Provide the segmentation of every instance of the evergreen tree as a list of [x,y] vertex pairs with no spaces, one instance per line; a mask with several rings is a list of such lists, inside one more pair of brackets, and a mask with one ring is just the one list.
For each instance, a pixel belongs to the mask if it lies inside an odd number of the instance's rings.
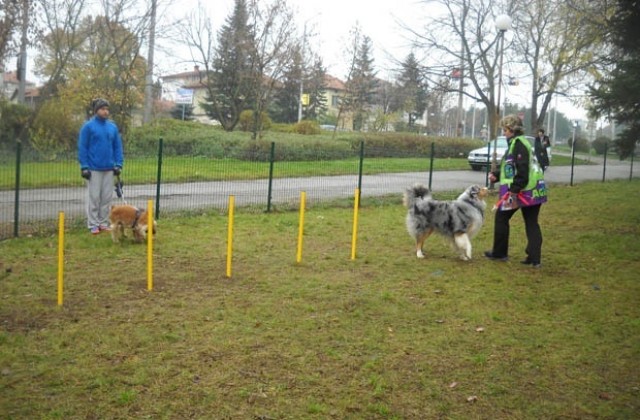
[[[293,59],[284,69],[280,88],[275,95],[275,100],[270,112],[273,120],[277,122],[286,123],[293,123],[298,121],[298,109],[300,97],[300,80],[303,76],[302,59],[299,49],[293,54]],[[303,86],[306,88],[306,82]]]
[[640,46],[637,41],[640,37],[640,2],[636,0],[617,0],[617,6],[615,14],[609,21],[610,41],[614,49],[610,52],[612,70],[608,76],[599,82],[598,86],[592,87],[591,94],[594,104],[592,111],[596,116],[604,115],[611,116],[618,124],[623,124],[626,128],[617,136],[616,143],[620,157],[624,159],[632,154],[638,141],[638,134],[640,130],[640,104],[637,100],[640,96]]
[[314,120],[320,120],[326,113],[328,108],[327,103],[327,99],[325,95],[326,85],[326,69],[323,64],[322,60],[318,57],[314,62],[305,84],[305,92],[309,94],[309,104],[304,111],[304,115],[305,119]]
[[194,118],[193,114],[194,106],[190,104],[177,104],[170,110],[170,114],[172,118],[180,120],[188,121],[192,121]]
[[353,118],[353,129],[359,131],[364,129],[370,111],[374,103],[377,85],[376,73],[373,66],[372,49],[372,41],[368,36],[364,36],[356,52],[352,73],[346,84],[347,94],[347,108],[352,112]]
[[409,127],[413,127],[415,121],[423,115],[427,107],[427,84],[426,79],[414,54],[410,53],[402,64],[402,71],[397,80],[398,90],[399,108],[408,114],[408,123]]
[[225,130],[232,131],[238,123],[241,113],[252,100],[251,96],[252,70],[252,64],[255,54],[255,43],[253,29],[249,22],[248,10],[246,0],[235,0],[234,10],[218,33],[218,44],[212,66],[213,74],[207,76],[211,78],[207,101],[203,106],[208,116],[219,121]]

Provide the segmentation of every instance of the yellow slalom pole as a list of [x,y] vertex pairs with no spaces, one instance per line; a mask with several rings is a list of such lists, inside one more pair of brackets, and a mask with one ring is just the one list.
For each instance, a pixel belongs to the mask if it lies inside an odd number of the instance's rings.
[[234,212],[234,207],[235,197],[230,194],[228,208],[229,206],[228,223],[228,227],[227,250],[227,259],[226,276],[230,278],[232,271],[232,250],[233,234]]
[[304,216],[305,210],[306,194],[303,190],[300,195],[300,207],[299,224],[298,243],[297,252],[297,256],[296,260],[299,264],[302,259],[303,231],[304,233]]
[[148,217],[147,240],[147,290],[150,291],[153,289],[153,231],[154,222],[153,213],[153,204],[152,200],[148,200],[148,205],[147,209]]
[[356,256],[356,247],[357,237],[358,219],[359,201],[360,195],[359,190],[357,187],[355,190],[354,211],[353,224],[352,243],[351,256],[351,260],[355,260]]
[[63,297],[64,275],[64,212],[59,212],[59,225],[58,258],[58,266],[57,289],[57,301],[59,307],[63,304]]

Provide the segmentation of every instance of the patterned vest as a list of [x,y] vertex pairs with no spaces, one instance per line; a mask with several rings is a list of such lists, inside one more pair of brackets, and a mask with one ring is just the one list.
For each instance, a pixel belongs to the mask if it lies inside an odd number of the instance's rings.
[[[516,160],[514,154],[514,146],[518,140],[527,148],[529,155],[529,172],[528,183],[522,191],[518,195],[518,207],[525,207],[541,204],[547,201],[547,189],[543,178],[544,174],[538,163],[534,159],[530,144],[523,136],[517,136],[511,142],[509,148],[501,163],[500,182],[500,197],[504,197],[508,193],[514,177]],[[501,210],[507,210],[512,208],[510,204],[506,202],[501,206]]]

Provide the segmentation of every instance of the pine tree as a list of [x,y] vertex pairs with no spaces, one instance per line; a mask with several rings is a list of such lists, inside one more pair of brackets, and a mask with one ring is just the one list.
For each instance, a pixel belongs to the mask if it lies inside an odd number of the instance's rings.
[[[280,88],[275,95],[275,100],[270,112],[273,120],[277,122],[286,123],[292,123],[297,122],[300,91],[300,79],[303,77],[302,58],[299,50],[294,53],[293,59],[284,69]],[[306,87],[306,83],[303,85]]]
[[327,111],[327,99],[325,95],[326,83],[325,79],[326,73],[326,69],[323,64],[322,60],[318,57],[314,62],[305,84],[305,90],[309,95],[309,104],[304,112],[305,119],[314,120],[319,120],[324,117]]
[[349,79],[346,84],[347,94],[347,108],[352,112],[353,118],[353,129],[359,131],[364,129],[370,111],[374,103],[377,85],[376,72],[373,66],[374,61],[372,57],[372,41],[368,36],[364,36],[357,50],[354,62],[353,70]]
[[410,53],[402,64],[402,70],[397,81],[399,93],[400,109],[407,113],[409,119],[408,123],[409,127],[413,127],[415,120],[423,115],[427,107],[427,84],[426,79],[414,54]]
[[212,87],[203,108],[210,117],[219,121],[225,130],[232,131],[238,123],[241,113],[252,100],[251,96],[252,68],[252,64],[255,48],[253,29],[249,23],[248,11],[246,0],[235,0],[234,10],[218,33],[218,45],[212,67],[214,73],[210,75]]
[[609,20],[610,40],[614,48],[611,52],[611,62],[613,69],[607,78],[601,81],[598,86],[591,89],[592,98],[594,102],[593,113],[597,115],[610,115],[617,123],[622,124],[626,127],[618,136],[615,141],[621,158],[629,157],[634,151],[637,143],[640,130],[640,104],[637,100],[640,96],[640,46],[637,41],[640,37],[640,2],[636,0],[618,0],[616,14]]

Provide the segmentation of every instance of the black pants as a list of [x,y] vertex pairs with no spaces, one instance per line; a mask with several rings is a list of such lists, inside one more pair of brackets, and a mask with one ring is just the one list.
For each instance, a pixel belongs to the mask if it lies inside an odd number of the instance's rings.
[[527,240],[526,254],[528,260],[534,263],[541,263],[542,235],[538,220],[541,204],[512,210],[501,211],[497,211],[495,218],[494,231],[493,255],[497,257],[508,257],[510,227],[509,223],[512,216],[519,210],[521,210],[525,224]]

